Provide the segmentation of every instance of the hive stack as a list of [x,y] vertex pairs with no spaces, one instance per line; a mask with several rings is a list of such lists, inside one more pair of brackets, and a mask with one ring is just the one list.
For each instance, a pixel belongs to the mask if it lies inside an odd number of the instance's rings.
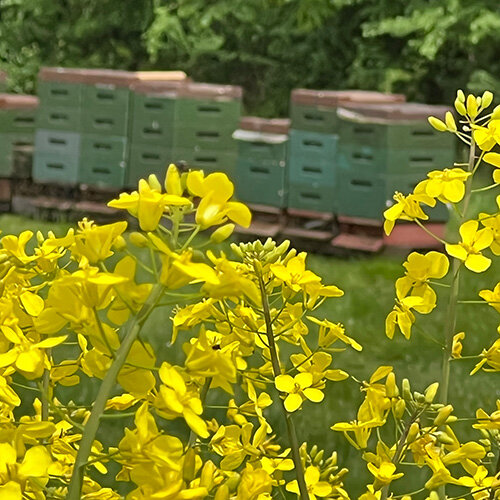
[[295,89],[291,95],[291,125],[289,145],[289,165],[288,206],[292,209],[329,213],[334,213],[336,209],[335,192],[337,183],[336,174],[336,160],[339,138],[339,120],[337,116],[337,108],[347,103],[365,103],[404,102],[405,96],[367,91],[326,91]]
[[54,68],[42,68],[39,75],[38,92],[41,102],[37,119],[36,146],[33,174],[35,181],[68,184],[82,183],[99,186],[121,187],[124,183],[128,146],[128,122],[130,102],[130,85],[136,78],[134,73],[124,71]]
[[233,178],[237,159],[237,145],[231,136],[237,127],[241,116],[242,87],[237,86],[200,83],[189,83],[179,88],[178,98],[175,105],[175,117],[173,155],[175,163],[185,162],[188,167],[203,169],[207,173],[218,171],[224,172]]
[[155,80],[142,80],[132,84],[132,118],[130,124],[130,160],[126,183],[128,187],[135,187],[139,179],[146,177],[150,174],[156,174],[160,179],[165,173],[166,167],[173,159],[175,116],[175,108],[177,96],[180,86],[185,85],[186,79],[184,74],[184,78],[163,81]]
[[30,162],[22,162],[16,161],[16,156],[31,155],[34,141],[35,123],[35,116],[38,105],[38,99],[32,96],[9,94],[0,94],[0,177],[29,177],[30,173],[29,169],[23,168]]
[[239,199],[248,203],[272,207],[281,209],[286,207],[287,199],[286,193],[287,175],[286,165],[288,132],[290,124],[289,119],[265,119],[254,117],[243,117],[240,121],[239,128],[233,133],[233,138],[237,140],[238,148],[238,157],[235,175],[236,187],[236,192]]
[[[337,210],[338,216],[343,216],[382,220],[384,211],[392,202],[394,191],[400,191],[406,194],[412,191],[416,184],[424,178],[429,171],[453,165],[455,152],[454,147],[454,137],[450,134],[440,134],[428,124],[427,117],[432,115],[443,119],[448,107],[434,106],[410,103],[386,104],[356,104],[351,103],[343,106],[338,113],[340,122],[339,133],[339,152],[338,157],[339,177],[336,190]],[[447,214],[444,206],[432,211],[433,220],[446,220]]]

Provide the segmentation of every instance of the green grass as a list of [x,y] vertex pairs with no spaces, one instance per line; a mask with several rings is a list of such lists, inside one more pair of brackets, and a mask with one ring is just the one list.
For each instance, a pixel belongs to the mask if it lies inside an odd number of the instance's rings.
[[[349,349],[334,356],[334,366],[345,370],[358,379],[367,380],[376,367],[385,364],[393,364],[399,383],[404,376],[411,380],[413,389],[421,391],[440,377],[441,345],[446,323],[445,312],[448,292],[446,288],[438,288],[438,308],[428,316],[418,316],[411,340],[407,341],[399,333],[392,342],[384,335],[384,319],[394,304],[394,282],[403,272],[402,264],[404,257],[375,256],[343,259],[310,254],[308,261],[310,268],[323,277],[324,283],[337,285],[345,291],[345,297],[329,300],[316,314],[343,323],[348,333],[364,345],[362,354]],[[352,470],[346,478],[347,489],[355,498],[370,479],[359,452],[348,445],[343,436],[330,430],[330,426],[336,422],[355,418],[357,408],[362,399],[358,384],[351,380],[327,385],[325,402],[321,404],[306,403],[301,411],[296,414],[296,423],[300,441],[317,443],[328,451],[338,450],[339,464]],[[500,397],[498,374],[479,373],[470,378],[468,374],[474,364],[473,360],[453,361],[450,394],[450,399],[460,417],[472,417],[476,408],[483,407],[489,412],[494,408],[495,400]],[[498,315],[492,308],[484,305],[460,305],[456,331],[466,331],[464,354],[476,354],[497,337]],[[179,348],[169,349],[170,331],[169,310],[161,309],[145,325],[145,335],[153,345],[160,358],[170,357],[181,363],[183,355]],[[29,220],[19,216],[3,215],[0,219],[0,229],[3,235],[29,229],[46,233],[51,228],[59,235],[64,234],[70,224],[57,224]],[[478,290],[493,287],[498,280],[500,266],[497,261],[487,272],[479,275],[464,271],[461,289],[461,299],[477,299]],[[102,434],[116,440],[121,434],[122,424],[130,425],[130,420],[105,424]],[[419,475],[412,472],[394,484],[396,490],[409,491],[415,486]],[[67,397],[77,398],[81,401],[92,401],[92,388],[88,386],[67,392]],[[494,210],[493,193],[486,193],[472,209]],[[277,413],[272,410],[270,415],[280,436],[285,434]],[[221,394],[214,391],[208,400],[212,403],[220,403]],[[461,430],[468,439],[478,436],[463,426]],[[183,432],[182,428],[175,425],[176,432]]]

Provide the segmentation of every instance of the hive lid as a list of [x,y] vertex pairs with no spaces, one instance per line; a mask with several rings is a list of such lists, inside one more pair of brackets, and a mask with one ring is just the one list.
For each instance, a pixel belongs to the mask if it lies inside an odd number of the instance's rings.
[[29,95],[16,94],[0,93],[0,109],[36,109],[39,104],[39,100],[37,97]]
[[42,67],[39,72],[39,79],[43,81],[48,81],[68,83],[97,84],[106,85],[113,85],[119,87],[127,87],[137,79],[135,73],[121,70],[99,69],[69,68],[57,67]]
[[184,81],[188,79],[187,74],[183,71],[176,70],[174,71],[143,71],[135,72],[135,76],[137,80],[144,81]]
[[290,126],[290,119],[266,119],[258,117],[251,116],[241,117],[239,128],[244,130],[269,133],[282,134],[287,134],[289,130]]
[[351,102],[356,103],[376,103],[405,102],[405,96],[401,94],[393,94],[374,91],[356,90],[321,90],[299,89],[294,89],[291,94],[291,103],[314,106],[335,107]]
[[168,97],[177,96],[179,89],[183,86],[188,82],[185,80],[167,80],[163,81],[153,80],[155,81],[147,80],[135,81],[131,86],[131,90],[137,93],[162,97]]
[[239,86],[189,82],[179,89],[179,97],[190,98],[194,98],[220,100],[239,100],[242,96],[242,87]]
[[342,118],[348,120],[369,123],[413,122],[426,120],[430,116],[434,116],[443,119],[447,111],[451,111],[451,108],[445,106],[414,103],[371,104],[347,103],[337,110],[337,114]]

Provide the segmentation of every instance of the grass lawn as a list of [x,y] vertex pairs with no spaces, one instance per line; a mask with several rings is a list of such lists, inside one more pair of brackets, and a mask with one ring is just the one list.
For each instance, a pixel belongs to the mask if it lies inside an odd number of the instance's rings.
[[[373,256],[344,259],[314,255],[310,255],[307,260],[311,269],[322,276],[325,283],[334,283],[346,292],[343,298],[329,300],[316,314],[344,324],[348,333],[364,345],[362,354],[348,349],[334,357],[334,365],[347,371],[358,379],[368,379],[375,368],[383,364],[394,365],[399,383],[404,376],[411,380],[413,389],[422,391],[428,384],[440,379],[441,343],[445,326],[445,307],[448,293],[446,288],[438,288],[438,308],[428,316],[418,316],[410,342],[398,334],[392,342],[384,335],[384,319],[394,304],[394,282],[403,272],[402,264],[404,257]],[[329,451],[338,450],[339,465],[352,469],[346,480],[348,490],[354,499],[370,479],[359,452],[350,446],[342,435],[329,429],[334,422],[354,419],[362,397],[357,383],[352,380],[336,383],[328,382],[325,401],[321,404],[306,403],[296,417],[299,440],[317,444]],[[450,397],[459,417],[473,417],[476,407],[482,407],[490,413],[500,395],[499,374],[478,373],[471,378],[468,374],[474,364],[474,359],[453,362]],[[497,335],[498,313],[486,305],[460,305],[456,331],[466,331],[464,354],[478,354],[484,346],[489,346]],[[461,286],[461,299],[476,300],[478,290],[494,287],[498,280],[500,267],[498,261],[485,273],[478,275],[466,271]],[[169,352],[167,345],[170,336],[169,311],[161,310],[149,320],[145,327],[146,334],[158,353]],[[52,229],[58,234],[64,233],[69,225],[34,221],[11,215],[2,215],[0,219],[2,234],[17,233],[25,229],[46,231]],[[419,485],[414,473],[394,483],[395,489],[407,492]],[[79,388],[75,395],[92,400],[90,388]],[[121,424],[115,423],[105,431],[114,434],[121,433]],[[489,210],[494,210],[491,196],[483,202]],[[214,392],[209,398],[208,403],[216,404],[219,396]],[[175,358],[183,355],[175,347]],[[276,428],[284,430],[281,423],[276,422]],[[272,409],[271,413],[273,421],[277,416]],[[465,425],[463,430],[473,436]]]

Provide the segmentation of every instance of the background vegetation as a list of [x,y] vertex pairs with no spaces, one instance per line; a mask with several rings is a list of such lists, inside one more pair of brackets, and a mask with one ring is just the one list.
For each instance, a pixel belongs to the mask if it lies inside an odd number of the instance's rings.
[[210,82],[239,84],[245,87],[247,111],[264,115],[286,115],[290,89],[297,87],[342,89],[347,88],[377,89],[405,93],[410,99],[431,103],[452,102],[457,87],[479,92],[487,88],[497,94],[500,90],[500,61],[496,53],[500,40],[500,11],[497,0],[442,0],[431,2],[424,0],[0,0],[0,68],[9,72],[11,90],[34,92],[36,74],[40,65],[55,65],[130,69],[183,69],[195,79]]

